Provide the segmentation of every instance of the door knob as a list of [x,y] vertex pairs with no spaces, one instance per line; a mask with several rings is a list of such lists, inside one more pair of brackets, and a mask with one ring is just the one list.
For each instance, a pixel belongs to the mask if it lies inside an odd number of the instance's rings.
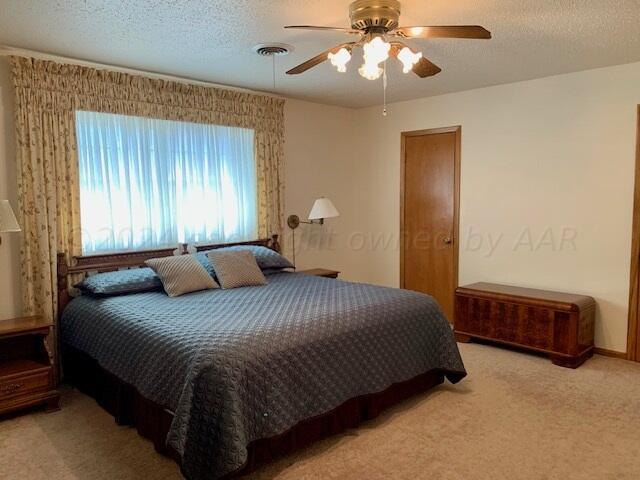
[[445,237],[443,240],[444,243],[446,244],[450,244],[452,243],[452,239],[449,237]]

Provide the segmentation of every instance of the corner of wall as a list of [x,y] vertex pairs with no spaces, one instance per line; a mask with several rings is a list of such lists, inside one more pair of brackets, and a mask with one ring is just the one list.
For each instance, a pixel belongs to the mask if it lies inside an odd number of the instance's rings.
[[[13,87],[10,77],[10,67],[7,57],[0,57],[0,198],[9,200],[14,209],[17,210],[17,184],[15,158]],[[0,319],[19,316],[22,311],[20,284],[20,234],[10,233],[2,235],[2,242],[0,246]]]

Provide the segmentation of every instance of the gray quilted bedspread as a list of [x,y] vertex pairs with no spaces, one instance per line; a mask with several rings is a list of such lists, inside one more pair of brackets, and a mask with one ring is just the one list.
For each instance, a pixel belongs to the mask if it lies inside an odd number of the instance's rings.
[[190,479],[214,479],[242,467],[247,459],[246,446],[253,440],[274,436],[287,430],[302,420],[330,411],[352,397],[382,391],[392,384],[438,368],[454,383],[466,374],[451,329],[435,301],[429,296],[409,291],[290,273],[268,275],[269,285],[228,290],[210,290],[172,298],[161,292],[142,293],[105,298],[77,297],[65,310],[61,324],[62,341],[92,356],[104,368],[138,389],[143,396],[166,407],[176,414],[166,441],[181,454],[183,474]]

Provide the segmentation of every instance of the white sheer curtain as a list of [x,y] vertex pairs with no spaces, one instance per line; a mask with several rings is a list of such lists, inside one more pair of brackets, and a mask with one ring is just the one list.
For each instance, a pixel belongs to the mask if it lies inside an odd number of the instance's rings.
[[254,154],[254,131],[250,129],[162,120],[130,116],[78,111],[76,118],[80,181],[81,222],[83,253],[168,246],[181,242],[192,243],[214,241],[222,242],[257,238],[257,178]]

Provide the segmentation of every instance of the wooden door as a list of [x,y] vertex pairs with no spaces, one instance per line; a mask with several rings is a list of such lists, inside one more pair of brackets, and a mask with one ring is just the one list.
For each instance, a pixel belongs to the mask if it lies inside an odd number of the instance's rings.
[[437,300],[449,321],[453,322],[454,292],[457,285],[458,239],[460,126],[450,128],[402,133],[401,233],[401,287],[429,294]]

